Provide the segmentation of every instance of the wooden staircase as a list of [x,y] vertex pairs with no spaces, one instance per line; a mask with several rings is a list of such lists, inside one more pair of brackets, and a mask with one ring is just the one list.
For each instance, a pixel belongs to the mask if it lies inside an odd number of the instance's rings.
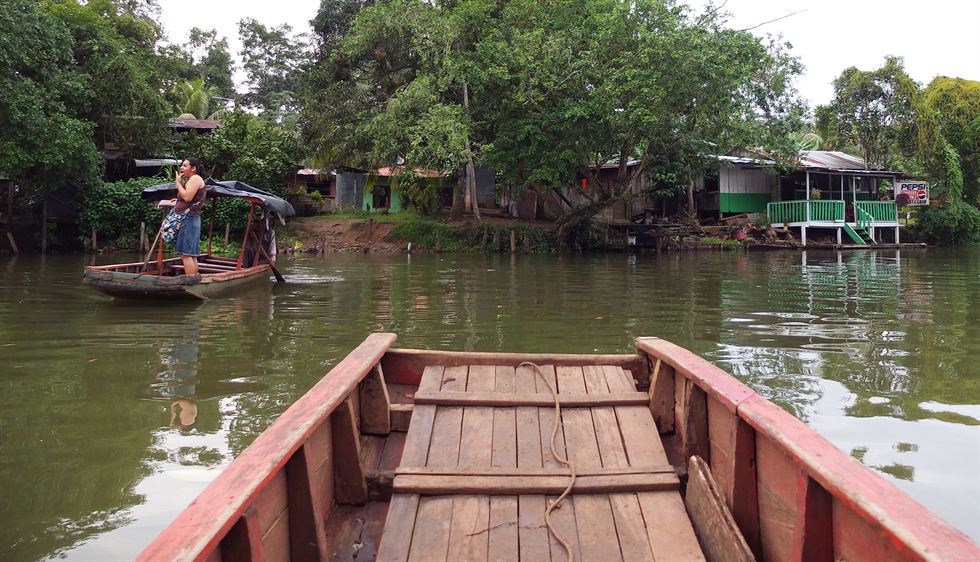
[[844,222],[843,227],[844,230],[856,245],[874,245],[876,243],[871,236],[869,231],[865,228],[861,227],[853,228]]

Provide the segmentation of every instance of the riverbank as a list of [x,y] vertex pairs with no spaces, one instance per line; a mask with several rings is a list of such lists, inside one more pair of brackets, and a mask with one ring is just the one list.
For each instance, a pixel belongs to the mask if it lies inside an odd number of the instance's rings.
[[[444,221],[419,218],[406,213],[370,216],[360,213],[307,217],[291,220],[280,238],[279,247],[280,253],[366,253],[435,252],[556,253],[559,248],[556,223],[549,221],[525,220],[496,216],[485,216],[482,220]],[[628,231],[625,225],[611,225],[597,224],[579,236],[576,250],[619,251],[627,248],[646,247],[670,250],[729,250],[764,245],[768,248],[800,248],[799,244],[790,236],[743,226],[709,226],[696,229],[672,227],[656,236]]]

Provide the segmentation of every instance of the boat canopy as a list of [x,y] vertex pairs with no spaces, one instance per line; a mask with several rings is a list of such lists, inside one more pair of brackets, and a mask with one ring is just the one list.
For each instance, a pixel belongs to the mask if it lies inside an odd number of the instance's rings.
[[[205,182],[208,190],[206,198],[227,197],[234,197],[246,199],[262,207],[265,213],[276,213],[283,219],[295,215],[295,211],[291,204],[283,199],[271,193],[251,186],[242,182],[233,180],[225,181],[217,181],[209,177]],[[173,182],[164,184],[158,184],[145,188],[142,192],[142,198],[148,202],[159,201],[176,197],[176,188]]]

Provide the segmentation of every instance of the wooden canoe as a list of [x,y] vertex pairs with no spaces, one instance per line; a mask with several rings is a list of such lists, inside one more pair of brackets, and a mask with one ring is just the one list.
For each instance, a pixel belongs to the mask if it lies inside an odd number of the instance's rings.
[[[376,560],[567,560],[561,537],[579,560],[961,560],[980,560],[980,550],[971,540],[783,410],[715,366],[680,347],[658,338],[638,338],[635,355],[596,355],[471,353],[392,349],[396,335],[378,333],[370,336],[267,429],[139,556],[142,561]],[[570,469],[556,460],[566,454],[578,474],[571,494],[551,516],[555,534],[544,525],[544,509],[570,481]],[[556,395],[561,406],[554,455],[550,443]]]
[[251,267],[236,269],[236,259],[202,256],[199,260],[199,275],[193,276],[184,275],[180,257],[150,263],[152,270],[144,271],[144,263],[128,263],[85,267],[82,282],[112,297],[146,299],[179,299],[202,300],[235,291],[245,284],[271,281],[271,266],[267,263],[260,263]]

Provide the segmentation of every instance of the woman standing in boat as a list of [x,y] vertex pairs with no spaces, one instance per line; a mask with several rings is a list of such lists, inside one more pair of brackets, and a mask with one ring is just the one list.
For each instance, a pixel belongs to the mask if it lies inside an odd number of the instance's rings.
[[198,275],[197,257],[201,254],[199,246],[201,227],[201,214],[204,208],[206,200],[206,185],[201,176],[203,172],[203,167],[197,158],[189,157],[182,161],[179,171],[175,175],[175,182],[178,195],[175,208],[176,213],[187,213],[176,237],[175,246],[175,252],[181,255],[184,268],[184,275]]

